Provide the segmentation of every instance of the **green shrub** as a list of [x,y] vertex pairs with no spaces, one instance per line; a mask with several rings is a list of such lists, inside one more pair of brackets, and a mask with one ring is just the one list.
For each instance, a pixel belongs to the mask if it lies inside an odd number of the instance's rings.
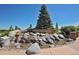
[[4,32],[1,34],[1,37],[6,36],[8,36],[8,31]]

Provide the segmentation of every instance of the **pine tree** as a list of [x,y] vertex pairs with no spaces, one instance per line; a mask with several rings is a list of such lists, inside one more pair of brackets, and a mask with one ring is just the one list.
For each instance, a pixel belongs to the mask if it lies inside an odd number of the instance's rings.
[[21,29],[17,26],[15,26],[15,30],[19,30]]
[[9,28],[9,31],[13,31],[14,30],[12,26],[12,24]]
[[31,29],[32,28],[32,24],[31,23],[29,28]]
[[58,33],[58,23],[56,23],[56,30]]
[[36,28],[39,29],[44,29],[53,28],[51,20],[47,10],[47,8],[44,4],[43,6],[42,4],[41,9],[39,12],[40,12],[37,22]]
[[27,29],[32,29],[32,25],[31,23]]

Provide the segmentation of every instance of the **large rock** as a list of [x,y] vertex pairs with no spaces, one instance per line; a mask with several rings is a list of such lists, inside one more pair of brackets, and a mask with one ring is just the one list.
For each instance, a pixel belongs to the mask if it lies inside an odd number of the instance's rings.
[[65,38],[62,34],[58,34],[58,37],[61,39],[65,39]]
[[50,38],[46,38],[49,43],[53,44],[55,42]]
[[34,35],[34,39],[37,41],[38,40],[38,36],[36,35]]
[[16,30],[14,31],[10,31],[8,35],[10,37],[11,41],[14,41],[15,40],[15,36],[17,33],[20,37],[21,34],[21,31],[20,30]]
[[21,44],[20,43],[16,43],[14,44],[16,48],[20,48],[21,46]]
[[29,33],[26,33],[23,35],[23,39],[25,39],[25,42],[29,42]]
[[8,36],[13,37],[14,37],[16,33],[14,32],[16,31],[10,31],[8,35]]
[[45,40],[44,42],[43,39],[40,38],[38,43],[42,46],[46,44]]
[[55,37],[53,37],[53,35],[48,36],[54,41],[55,41]]
[[61,39],[57,36],[59,35],[55,33],[54,35],[53,33],[53,36],[57,42],[58,41]]
[[24,39],[28,39],[29,33],[25,33],[24,35]]
[[47,41],[45,37],[41,37],[41,38],[44,42],[48,42]]
[[1,40],[2,46],[2,47],[6,48],[9,47],[10,43],[10,37],[5,36],[0,38],[4,40]]
[[38,43],[35,43],[31,44],[31,45],[28,49],[27,48],[25,53],[28,55],[33,54],[34,54],[38,53],[40,49],[40,47]]
[[10,43],[10,40],[4,40],[2,46],[5,48],[9,47]]
[[47,41],[47,42],[52,44],[53,42],[54,44],[53,40],[48,36],[50,35],[47,36],[46,34],[45,38]]
[[37,32],[36,34],[39,35],[41,34]]

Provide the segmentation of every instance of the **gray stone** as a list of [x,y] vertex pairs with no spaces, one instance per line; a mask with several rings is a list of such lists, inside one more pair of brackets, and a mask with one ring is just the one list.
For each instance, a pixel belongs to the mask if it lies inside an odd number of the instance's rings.
[[39,39],[39,44],[42,46],[46,44],[46,42],[45,42],[41,39],[40,41]]
[[2,41],[1,39],[2,47],[6,48],[9,47],[10,43],[10,37],[4,36],[6,37],[1,37]]
[[46,35],[45,37],[47,41],[48,42],[52,44],[53,44],[53,40],[51,39],[49,35]]
[[47,38],[47,41],[52,44],[55,42],[50,38]]
[[28,49],[27,48],[25,53],[28,55],[33,54],[39,53],[38,52],[40,51],[40,47],[38,43],[35,43],[31,44],[31,45]]
[[24,39],[28,39],[29,34],[27,33],[24,34]]
[[58,36],[60,39],[64,39],[65,38],[62,34],[58,34]]
[[20,43],[15,43],[15,47],[18,48],[20,48]]
[[59,41],[60,39],[58,36],[58,34],[53,34],[53,36],[55,39],[55,40]]
[[48,42],[47,41],[45,37],[41,37],[41,38],[44,42]]
[[4,40],[2,46],[6,48],[9,47],[10,43],[10,40]]
[[48,36],[54,41],[55,39],[53,36],[53,35]]

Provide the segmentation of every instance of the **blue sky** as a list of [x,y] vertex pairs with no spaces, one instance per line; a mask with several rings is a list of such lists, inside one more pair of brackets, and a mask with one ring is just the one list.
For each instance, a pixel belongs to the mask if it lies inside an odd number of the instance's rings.
[[[0,4],[0,29],[7,29],[11,26],[9,25],[13,25],[13,27],[16,25],[21,28],[24,29],[28,28],[31,23],[34,28],[36,25],[39,14],[39,12],[41,5],[39,4],[6,4],[8,5],[4,4]],[[74,25],[78,25],[79,23],[79,5],[73,4],[49,4],[47,5],[46,5],[48,9],[48,11],[49,13],[53,24],[55,25],[56,21],[59,25],[59,26]]]

